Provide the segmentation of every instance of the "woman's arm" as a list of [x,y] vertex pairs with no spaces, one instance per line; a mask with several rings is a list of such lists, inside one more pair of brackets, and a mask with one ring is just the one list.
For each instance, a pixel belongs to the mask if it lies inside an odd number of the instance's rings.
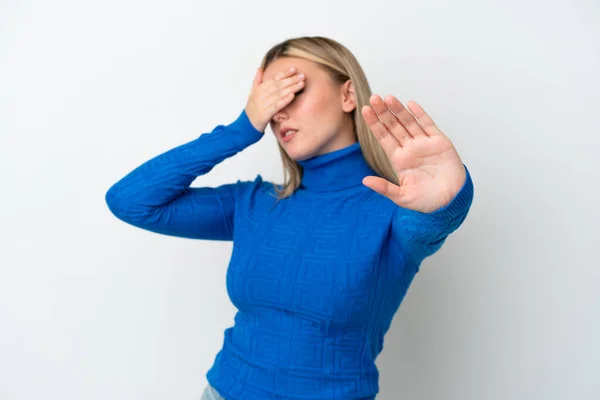
[[427,256],[439,249],[447,236],[459,227],[466,217],[473,198],[473,183],[469,173],[452,142],[436,125],[428,114],[415,102],[409,102],[407,109],[396,97],[388,96],[384,99],[374,94],[370,99],[370,106],[364,106],[361,110],[367,124],[381,145],[395,172],[395,179],[372,176],[364,178],[363,183],[375,191],[387,197],[399,206],[395,212],[392,228],[394,242],[402,246],[402,251],[414,257]]
[[191,183],[199,176],[206,174],[216,165],[225,159],[234,155],[260,139],[263,134],[252,125],[244,110],[234,122],[227,126],[219,125],[211,132],[203,134],[194,140],[165,152],[139,166],[113,185],[106,193],[105,200],[112,213],[121,220],[137,227],[159,233],[187,238],[221,240],[232,240],[233,225],[236,191],[248,184],[240,182],[214,187],[190,188]]
[[474,192],[473,183],[468,168],[464,166],[466,174],[464,184],[449,204],[429,213],[425,213],[401,207],[396,208],[392,222],[392,238],[404,252],[409,252],[415,259],[422,259],[436,252],[441,247],[448,235],[455,231],[465,220],[473,200]]

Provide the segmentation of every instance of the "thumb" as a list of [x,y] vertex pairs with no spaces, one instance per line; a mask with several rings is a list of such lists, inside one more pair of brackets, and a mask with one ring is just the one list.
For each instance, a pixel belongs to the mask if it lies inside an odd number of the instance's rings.
[[256,73],[254,78],[253,85],[251,86],[255,87],[262,83],[263,74],[262,67],[259,67]]
[[401,197],[401,190],[399,186],[395,185],[387,180],[379,177],[373,176],[368,176],[363,179],[362,183],[366,186],[378,193],[386,197],[395,202]]

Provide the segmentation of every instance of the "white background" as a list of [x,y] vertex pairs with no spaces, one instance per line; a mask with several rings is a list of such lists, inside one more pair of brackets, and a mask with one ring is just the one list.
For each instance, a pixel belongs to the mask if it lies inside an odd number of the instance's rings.
[[[564,399],[600,399],[599,193],[600,101],[600,5],[596,0],[528,1],[251,1],[5,1],[0,4],[0,400],[58,399],[63,400],[198,399],[206,383],[205,375],[222,343],[224,329],[232,324],[235,310],[226,295],[225,274],[232,244],[175,238],[147,232],[122,223],[109,212],[103,197],[111,185],[142,162],[235,119],[243,109],[255,70],[267,48],[287,38],[305,35],[326,35],[346,45],[362,63],[374,92],[419,102],[451,139],[473,175],[476,196],[468,219],[439,252],[424,262],[396,316],[377,363],[381,374],[379,399],[449,400]],[[280,182],[283,175],[274,137],[270,135],[195,181],[194,186],[210,186],[262,176]]]

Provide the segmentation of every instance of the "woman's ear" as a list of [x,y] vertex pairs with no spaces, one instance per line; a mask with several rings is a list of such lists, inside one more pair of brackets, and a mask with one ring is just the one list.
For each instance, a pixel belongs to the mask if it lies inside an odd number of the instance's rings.
[[356,96],[352,80],[348,79],[342,86],[342,108],[344,112],[352,112],[356,107]]

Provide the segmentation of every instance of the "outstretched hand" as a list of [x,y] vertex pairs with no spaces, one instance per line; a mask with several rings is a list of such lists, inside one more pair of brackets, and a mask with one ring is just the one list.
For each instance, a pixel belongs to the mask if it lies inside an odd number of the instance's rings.
[[441,132],[423,108],[413,101],[407,103],[408,109],[394,96],[386,96],[385,101],[377,94],[370,97],[370,105],[366,105],[361,109],[362,115],[370,129],[378,140],[390,161],[397,175],[399,186],[383,178],[372,176],[364,177],[363,184],[391,200],[402,207],[425,213],[429,213],[449,204],[462,187],[466,178],[466,171],[462,161],[450,139]]

